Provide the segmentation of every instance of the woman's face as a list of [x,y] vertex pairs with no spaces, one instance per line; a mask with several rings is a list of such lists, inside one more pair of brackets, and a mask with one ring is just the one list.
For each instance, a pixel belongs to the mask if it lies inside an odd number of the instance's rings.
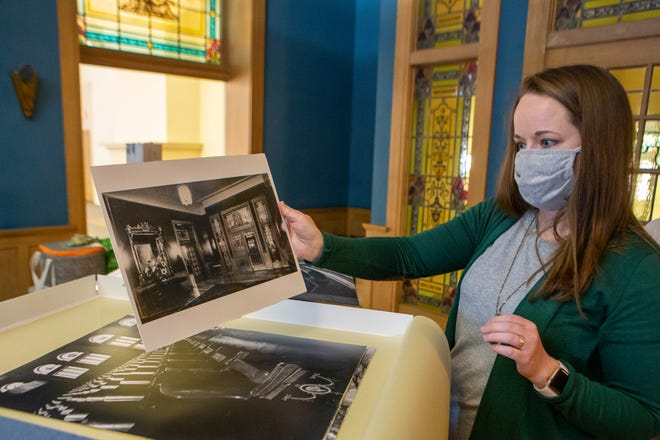
[[581,138],[578,128],[570,122],[569,112],[565,107],[553,98],[543,95],[528,93],[521,97],[514,112],[513,118],[514,132],[513,139],[518,149],[574,149],[581,146]]

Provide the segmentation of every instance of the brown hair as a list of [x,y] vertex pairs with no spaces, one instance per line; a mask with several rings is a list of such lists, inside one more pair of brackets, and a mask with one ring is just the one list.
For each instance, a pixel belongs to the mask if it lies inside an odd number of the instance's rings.
[[[541,295],[546,298],[552,296],[559,300],[575,299],[580,304],[579,297],[589,286],[598,268],[601,257],[607,248],[622,243],[626,232],[631,231],[640,235],[646,240],[650,239],[632,213],[632,159],[634,132],[632,115],[625,91],[616,78],[604,69],[588,65],[573,65],[546,70],[526,78],[520,88],[519,97],[529,93],[548,96],[558,101],[568,110],[572,122],[579,130],[582,141],[581,150],[575,165],[576,169],[574,185],[572,193],[554,221],[553,228],[559,247],[547,265],[547,278],[541,289]],[[517,217],[532,208],[521,196],[514,178],[514,161],[517,150],[513,141],[513,123],[511,120],[508,144],[499,178],[496,199],[505,213]],[[572,232],[565,240],[559,237],[556,226],[565,218]]]

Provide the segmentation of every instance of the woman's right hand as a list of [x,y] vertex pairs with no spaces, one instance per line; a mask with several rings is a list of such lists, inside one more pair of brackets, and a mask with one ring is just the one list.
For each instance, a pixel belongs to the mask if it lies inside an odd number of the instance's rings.
[[310,261],[315,261],[320,257],[323,246],[323,237],[321,232],[309,216],[288,206],[284,202],[280,201],[279,206],[280,213],[285,220],[293,248],[294,253],[297,258],[301,258]]

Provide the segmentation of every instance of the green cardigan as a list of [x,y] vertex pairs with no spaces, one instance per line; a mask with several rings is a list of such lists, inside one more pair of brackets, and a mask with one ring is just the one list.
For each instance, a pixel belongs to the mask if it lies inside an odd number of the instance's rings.
[[[581,301],[584,315],[580,316],[575,303],[534,298],[539,282],[517,308],[515,313],[535,322],[547,353],[564,363],[571,373],[562,396],[553,399],[541,396],[527,379],[517,373],[515,363],[506,357],[497,356],[489,377],[471,435],[471,439],[580,439],[584,438],[647,439],[660,433],[660,314],[660,254],[658,249],[630,233],[625,244],[606,252],[595,278]],[[422,233],[408,237],[345,238],[324,234],[324,250],[316,264],[360,278],[380,280],[423,277],[462,269],[469,270],[471,265],[516,219],[505,216],[491,198],[452,220]],[[454,344],[456,316],[460,295],[460,284],[445,332],[451,348]]]

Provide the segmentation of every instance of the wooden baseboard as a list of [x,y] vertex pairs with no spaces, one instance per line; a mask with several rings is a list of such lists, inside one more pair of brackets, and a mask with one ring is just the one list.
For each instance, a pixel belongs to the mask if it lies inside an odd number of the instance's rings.
[[321,208],[307,209],[301,210],[312,218],[318,227],[323,231],[336,235],[356,237],[365,237],[365,231],[363,224],[369,221],[371,213],[368,209],[344,207],[338,208]]

